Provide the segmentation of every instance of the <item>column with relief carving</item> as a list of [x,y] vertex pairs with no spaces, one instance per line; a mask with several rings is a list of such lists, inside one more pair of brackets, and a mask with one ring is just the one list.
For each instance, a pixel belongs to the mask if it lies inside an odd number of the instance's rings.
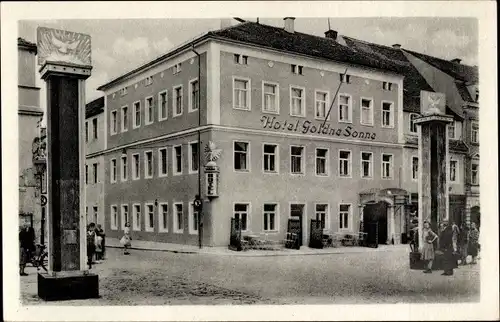
[[38,296],[45,300],[54,300],[98,297],[98,275],[90,273],[87,265],[86,242],[87,233],[85,211],[85,189],[84,172],[85,150],[84,136],[85,108],[85,81],[91,74],[91,49],[90,36],[74,32],[38,27],[37,32],[38,62],[41,67],[40,74],[46,84],[47,92],[47,195],[48,199],[47,210],[49,269],[47,274],[38,273]]

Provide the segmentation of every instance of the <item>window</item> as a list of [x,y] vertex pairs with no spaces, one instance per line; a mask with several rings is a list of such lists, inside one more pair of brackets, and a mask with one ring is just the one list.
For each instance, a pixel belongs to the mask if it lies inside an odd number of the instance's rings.
[[141,208],[140,204],[134,204],[133,207],[133,220],[132,229],[135,230],[141,230]]
[[132,158],[133,158],[132,170],[133,174],[133,180],[136,180],[140,178],[140,155],[138,154],[133,154]]
[[116,159],[112,159],[111,162],[110,176],[111,176],[110,180],[112,184],[113,183],[116,182],[117,178],[117,168]]
[[458,170],[458,161],[456,160],[450,160],[450,176],[449,178],[450,182],[457,182],[458,176],[457,174]]
[[184,228],[183,223],[183,204],[181,203],[174,203],[174,212],[175,210],[174,219],[174,232],[177,233],[182,233]]
[[471,167],[471,184],[476,185],[480,184],[479,183],[479,164],[472,164]]
[[478,122],[471,122],[471,142],[474,143],[479,143],[479,127]]
[[292,64],[291,67],[291,72],[295,74],[302,75],[303,75],[303,66],[299,65]]
[[304,147],[296,146],[291,146],[290,150],[291,158],[291,173],[294,174],[302,174],[304,173],[303,164],[304,151]]
[[412,179],[414,180],[418,180],[418,164],[419,162],[418,157],[412,157]]
[[233,108],[236,109],[246,110],[250,110],[250,80],[247,79],[233,78]]
[[151,232],[155,231],[154,230],[154,204],[148,203],[149,204],[145,204],[146,219],[146,223],[145,230]]
[[145,100],[145,114],[146,112],[145,119],[145,124],[147,125],[153,123],[154,119],[154,112],[153,97],[147,97]]
[[262,107],[263,112],[280,114],[279,113],[279,88],[278,84],[271,83],[267,82],[263,82],[263,104],[262,102],[263,109]]
[[392,127],[394,126],[393,103],[389,102],[382,102],[382,127]]
[[315,207],[315,214],[316,220],[320,221],[321,227],[321,229],[326,229],[327,227],[328,217],[327,219],[328,209],[328,204],[316,204]]
[[351,153],[350,151],[340,150],[339,153],[339,176],[344,177],[350,177],[351,175]]
[[124,155],[121,158],[121,181],[126,181],[128,176],[127,157],[128,156]]
[[290,89],[290,115],[293,116],[305,117],[305,92],[304,88],[295,87],[291,86]]
[[93,183],[98,183],[98,163],[93,163],[92,168],[93,166]]
[[361,101],[361,118],[360,123],[363,125],[373,125],[373,101],[372,99],[362,98]]
[[454,139],[456,138],[455,133],[456,135],[456,126],[455,122],[451,122],[453,123],[448,124],[448,138],[450,139]]
[[263,217],[264,222],[263,229],[265,232],[269,232],[278,231],[277,226],[278,228],[277,221],[277,204],[264,204],[263,209],[264,210],[263,214],[264,218]]
[[164,120],[168,118],[167,97],[167,91],[164,91],[159,93],[158,101],[159,103],[159,107],[158,111],[159,115],[158,117],[160,122],[161,121]]
[[97,118],[95,118],[92,120],[93,130],[93,138],[96,139],[98,138],[98,127],[97,120],[98,122]]
[[189,163],[189,172],[192,173],[196,173],[198,172],[198,168],[199,160],[198,161],[199,155],[199,149],[198,142],[192,142],[190,143],[189,144],[189,156],[190,154]]
[[328,112],[327,106],[328,100],[328,92],[319,91],[315,91],[315,118],[324,120],[325,119]]
[[133,123],[134,123],[132,127],[137,128],[141,126],[141,105],[140,101],[138,101],[133,104],[134,106]]
[[111,134],[116,134],[117,132],[117,111],[115,110],[111,112],[111,125],[110,123],[111,128],[110,130]]
[[145,178],[152,178],[153,176],[153,155],[152,151],[147,151],[144,153],[145,159]]
[[153,82],[153,76],[148,76],[150,77],[146,77],[145,82],[145,86],[148,86],[152,84]]
[[160,148],[159,151],[159,176],[166,176],[168,172],[168,166],[167,168],[168,163],[167,153],[167,148]]
[[120,91],[120,95],[123,96],[127,94],[127,88],[125,87],[126,88],[122,88]]
[[116,205],[112,205],[111,208],[111,229],[116,230],[118,229],[118,210]]
[[419,114],[414,113],[410,113],[409,116],[409,129],[410,133],[415,134],[416,134],[418,130],[417,125],[415,122],[415,119],[419,117]]
[[180,63],[176,64],[173,67],[173,74],[177,74],[181,72],[182,68],[182,64]]
[[392,85],[394,85],[390,82],[383,82],[383,89],[386,90],[391,91],[392,89]]
[[278,171],[277,165],[278,151],[278,146],[273,144],[264,144],[263,149],[263,153],[264,157],[263,160],[263,164],[264,172],[266,172],[277,173]]
[[180,145],[176,146],[174,146],[173,149],[174,153],[173,154],[174,175],[177,175],[182,174],[182,146]]
[[194,207],[193,203],[190,203],[189,212],[189,220],[188,218],[189,226],[189,234],[197,234],[198,232],[198,220],[199,218],[198,211],[194,209]]
[[85,168],[85,184],[88,184],[88,166],[86,163]]
[[189,100],[189,112],[191,112],[195,111],[199,109],[199,99],[200,91],[198,78],[189,82],[189,94],[190,92]]
[[183,111],[183,89],[181,84],[180,86],[174,87],[173,90],[174,95],[173,99],[173,103],[174,107],[173,114],[174,117],[182,115]]
[[168,217],[169,219],[168,212],[168,204],[166,203],[159,203],[158,209],[159,215],[158,213],[159,221],[159,232],[168,232],[168,221],[169,223]]
[[316,151],[316,175],[321,176],[328,176],[328,149],[321,148],[317,148]]
[[382,178],[385,179],[391,179],[393,176],[393,156],[389,154],[382,154]]
[[125,224],[129,222],[128,207],[128,205],[122,205],[121,208],[121,228],[122,230],[125,229]]
[[373,153],[371,152],[361,152],[361,177],[364,178],[372,178],[373,176]]
[[234,147],[233,153],[234,151],[234,170],[241,171],[249,171],[248,164],[249,143],[245,142],[234,142],[233,149]]
[[122,132],[126,132],[128,129],[128,114],[127,116],[128,110],[128,106],[123,106],[121,109],[121,130]]
[[236,227],[241,227],[242,232],[243,231],[247,231],[248,229],[248,212],[249,204],[238,203],[234,203],[234,210],[233,217],[236,221]]
[[247,65],[248,63],[248,56],[236,54],[234,54],[234,62],[237,64]]
[[340,81],[343,83],[350,83],[350,79],[351,75],[347,74],[340,74]]
[[339,229],[346,230],[350,228],[350,219],[351,205],[347,204],[340,204],[339,207]]
[[89,140],[89,134],[88,123],[86,120],[85,125],[85,142],[88,142]]
[[339,95],[338,107],[339,111],[338,118],[339,122],[351,123],[352,121],[352,117],[351,98],[350,96],[345,94],[340,94],[342,95]]

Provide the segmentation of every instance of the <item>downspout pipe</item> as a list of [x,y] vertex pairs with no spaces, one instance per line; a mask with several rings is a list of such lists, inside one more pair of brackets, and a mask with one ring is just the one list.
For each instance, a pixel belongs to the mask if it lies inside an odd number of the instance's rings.
[[[202,196],[201,189],[201,154],[201,129],[200,131],[201,125],[201,56],[195,49],[193,43],[192,46],[191,51],[197,55],[198,61],[198,126],[199,128],[197,132],[198,134],[198,199],[203,200],[201,197]],[[199,248],[202,249],[203,231],[203,201],[198,211],[198,237]]]

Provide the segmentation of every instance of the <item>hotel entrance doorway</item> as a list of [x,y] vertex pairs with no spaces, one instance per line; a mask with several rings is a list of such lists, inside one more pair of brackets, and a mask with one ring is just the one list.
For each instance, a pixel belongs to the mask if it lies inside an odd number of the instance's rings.
[[304,223],[304,211],[305,205],[303,204],[291,204],[290,207],[290,219],[294,219],[299,221],[299,227],[296,227],[297,230],[298,240],[299,247],[303,245]]
[[379,244],[386,244],[388,235],[387,226],[387,214],[388,202],[381,201],[377,203],[372,203],[366,204],[363,210],[363,221],[367,224],[366,227],[371,227],[376,228],[367,231],[368,234],[367,239],[376,241]]

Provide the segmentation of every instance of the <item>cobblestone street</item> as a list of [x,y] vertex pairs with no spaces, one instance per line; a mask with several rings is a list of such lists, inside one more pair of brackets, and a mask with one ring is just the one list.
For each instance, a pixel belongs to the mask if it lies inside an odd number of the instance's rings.
[[441,270],[426,275],[420,271],[408,269],[408,252],[406,248],[399,247],[383,252],[372,252],[301,256],[255,257],[222,256],[198,254],[178,254],[155,251],[134,250],[130,256],[124,256],[119,249],[108,249],[108,258],[91,269],[99,274],[101,299],[44,303],[37,298],[36,271],[31,267],[27,270],[30,275],[22,278],[21,288],[24,304],[80,305],[182,305],[201,304],[206,305],[229,304],[343,304],[366,303],[445,303],[471,302],[479,300],[479,265],[460,266],[452,277],[441,276]]

